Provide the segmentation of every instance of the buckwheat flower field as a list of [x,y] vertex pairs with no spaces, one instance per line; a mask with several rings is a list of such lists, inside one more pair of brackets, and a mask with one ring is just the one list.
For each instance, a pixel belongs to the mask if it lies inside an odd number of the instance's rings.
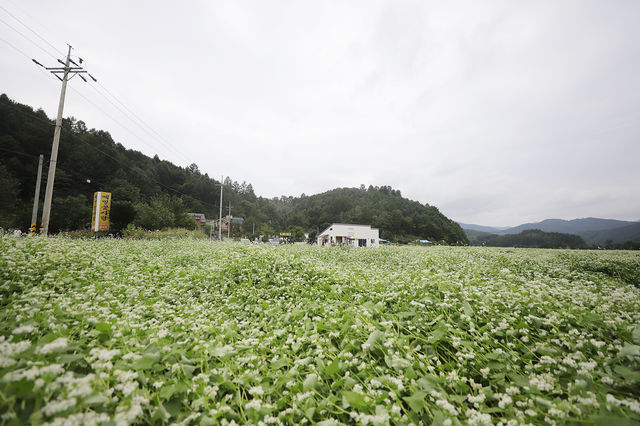
[[2,237],[0,241],[0,421],[4,424],[138,424],[159,423],[200,424],[472,424],[639,424],[640,416],[640,255],[636,252],[565,251],[455,247],[387,247],[375,249],[251,246],[188,240],[147,241],[42,239]]

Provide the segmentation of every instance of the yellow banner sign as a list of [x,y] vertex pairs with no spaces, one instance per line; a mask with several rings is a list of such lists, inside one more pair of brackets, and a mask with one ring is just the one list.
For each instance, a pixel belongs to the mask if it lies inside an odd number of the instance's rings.
[[94,232],[103,231],[108,231],[109,229],[110,206],[111,202],[111,193],[98,191],[94,193],[92,219],[92,223],[91,227]]

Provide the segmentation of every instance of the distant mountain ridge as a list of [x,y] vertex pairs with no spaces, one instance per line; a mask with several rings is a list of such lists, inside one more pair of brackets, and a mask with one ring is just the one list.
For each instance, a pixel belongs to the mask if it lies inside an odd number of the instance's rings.
[[635,224],[607,230],[593,231],[587,231],[582,233],[581,235],[586,242],[592,244],[603,244],[609,241],[616,243],[623,243],[629,241],[640,241],[640,223],[635,223]]
[[589,244],[603,244],[608,241],[615,243],[622,243],[628,241],[636,241],[640,240],[640,222],[636,222],[588,217],[570,220],[556,219],[547,219],[540,222],[522,224],[517,226],[508,228],[490,227],[479,225],[470,225],[459,223],[462,228],[466,231],[476,231],[487,232],[500,235],[518,234],[526,230],[537,229],[546,232],[550,232],[577,235],[581,237]]
[[601,231],[614,229],[635,224],[634,222],[625,221],[610,219],[605,219],[589,217],[570,220],[556,219],[548,219],[535,223],[528,223],[509,228],[498,233],[507,234],[517,234],[524,230],[533,229],[539,229],[546,232],[556,232],[574,234],[579,234],[583,232],[594,231]]

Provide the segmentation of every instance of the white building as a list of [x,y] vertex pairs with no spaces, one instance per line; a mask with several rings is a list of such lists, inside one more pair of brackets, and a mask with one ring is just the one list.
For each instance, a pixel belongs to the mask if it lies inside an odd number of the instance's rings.
[[317,244],[321,246],[334,245],[348,245],[356,247],[379,247],[379,230],[368,225],[347,224],[333,223],[326,229],[317,236]]

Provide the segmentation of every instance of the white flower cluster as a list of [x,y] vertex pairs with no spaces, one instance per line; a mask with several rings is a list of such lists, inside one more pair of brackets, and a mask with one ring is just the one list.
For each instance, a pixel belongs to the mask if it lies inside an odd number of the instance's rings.
[[12,334],[16,335],[25,334],[29,334],[33,333],[36,329],[33,325],[23,325],[16,328],[12,331]]
[[44,345],[37,349],[37,352],[41,354],[48,354],[59,351],[66,348],[68,345],[68,341],[66,337],[61,337],[51,342]]
[[3,368],[15,365],[17,361],[13,358],[17,355],[25,351],[30,348],[31,344],[29,340],[20,341],[15,343],[4,341],[4,336],[0,336],[0,368]]

